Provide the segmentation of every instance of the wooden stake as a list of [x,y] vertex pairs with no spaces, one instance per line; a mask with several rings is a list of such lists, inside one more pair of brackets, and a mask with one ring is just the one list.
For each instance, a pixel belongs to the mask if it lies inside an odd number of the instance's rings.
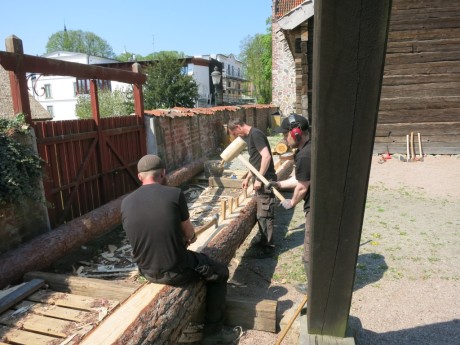
[[420,133],[418,133],[418,137],[419,151],[419,160],[423,161],[423,154],[421,141],[421,137]]
[[416,157],[415,155],[414,144],[414,134],[415,133],[411,132],[410,136],[410,140],[411,156],[411,160],[414,161],[415,161]]
[[406,135],[406,141],[407,151],[406,162],[409,162],[410,160],[409,144],[409,135]]
[[226,199],[222,200],[221,201],[221,216],[222,220],[225,220],[226,219],[226,215],[227,201]]

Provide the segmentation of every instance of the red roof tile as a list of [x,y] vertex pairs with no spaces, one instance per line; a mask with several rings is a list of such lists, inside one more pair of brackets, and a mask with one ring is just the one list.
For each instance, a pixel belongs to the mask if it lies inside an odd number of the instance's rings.
[[275,6],[275,18],[278,18],[283,16],[289,12],[296,7],[303,3],[306,0],[277,0]]

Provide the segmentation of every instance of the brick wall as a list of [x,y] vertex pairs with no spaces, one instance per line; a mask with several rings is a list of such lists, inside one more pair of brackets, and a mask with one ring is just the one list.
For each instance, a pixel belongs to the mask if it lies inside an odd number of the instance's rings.
[[165,161],[168,171],[175,170],[203,157],[219,159],[219,151],[224,148],[227,140],[226,125],[231,118],[242,118],[250,125],[259,128],[266,134],[270,123],[270,116],[279,109],[270,105],[252,105],[239,107],[234,106],[199,109],[174,109],[166,111],[160,110],[146,111],[147,116],[154,118],[153,135],[156,143],[154,151],[148,148],[147,152],[157,154]]

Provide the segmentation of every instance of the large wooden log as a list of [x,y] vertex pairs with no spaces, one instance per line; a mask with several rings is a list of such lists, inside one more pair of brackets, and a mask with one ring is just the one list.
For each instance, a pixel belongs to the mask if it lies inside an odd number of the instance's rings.
[[[121,217],[120,208],[124,195],[82,216],[62,225],[48,233],[39,236],[11,251],[6,252],[0,256],[0,289],[21,279],[26,272],[41,270],[48,267],[54,262],[85,243],[108,232],[121,224]],[[177,186],[187,181],[203,169],[203,160],[198,160],[167,175],[170,186],[171,185]]]

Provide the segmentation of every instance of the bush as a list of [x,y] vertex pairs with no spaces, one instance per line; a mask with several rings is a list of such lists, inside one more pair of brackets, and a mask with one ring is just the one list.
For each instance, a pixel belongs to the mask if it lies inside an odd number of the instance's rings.
[[44,162],[34,151],[31,147],[19,141],[21,137],[26,138],[30,137],[29,128],[25,123],[23,115],[18,115],[15,119],[11,120],[5,119],[0,119],[0,169],[2,172],[0,175],[0,208],[10,205],[17,205],[28,199],[43,202],[43,196],[39,188],[37,188],[37,183],[43,175],[43,170]]

